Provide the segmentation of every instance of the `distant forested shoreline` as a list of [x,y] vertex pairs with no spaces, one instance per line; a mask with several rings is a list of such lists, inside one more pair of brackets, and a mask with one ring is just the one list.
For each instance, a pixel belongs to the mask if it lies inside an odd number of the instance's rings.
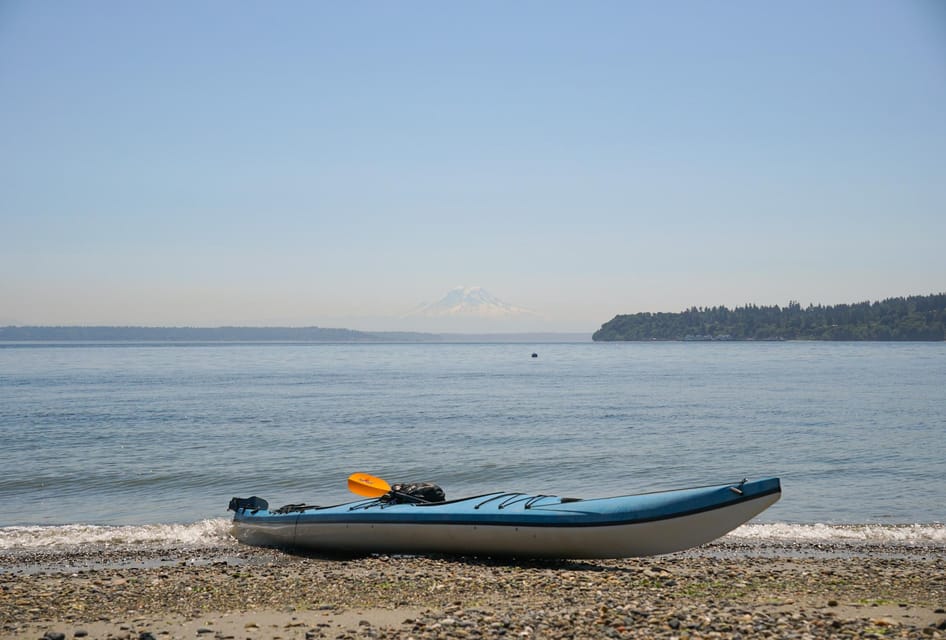
[[78,341],[101,342],[117,341],[214,342],[276,341],[295,342],[341,342],[421,339],[425,334],[395,333],[371,333],[339,328],[301,327],[152,327],[130,326],[0,326],[0,341]]
[[439,334],[402,331],[369,332],[338,328],[305,327],[168,327],[119,326],[0,326],[0,343],[30,342],[145,343],[223,343],[227,342],[286,343],[371,342],[378,343],[430,343],[521,342],[525,341],[548,342],[589,341],[590,334],[541,332],[523,333],[489,333],[471,334],[449,333]]
[[748,305],[730,310],[724,306],[705,308],[694,307],[679,313],[642,313],[616,316],[593,334],[593,341],[710,340],[820,340],[847,341],[943,341],[946,337],[946,292],[932,295],[891,298],[881,301],[829,306],[811,305],[803,309],[798,302],[792,301],[785,307]]

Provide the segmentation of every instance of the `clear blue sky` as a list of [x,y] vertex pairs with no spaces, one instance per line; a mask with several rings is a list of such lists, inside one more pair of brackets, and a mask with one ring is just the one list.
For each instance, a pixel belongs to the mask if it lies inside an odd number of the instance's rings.
[[372,329],[405,328],[396,318],[458,285],[480,285],[504,301],[542,313],[541,329],[592,331],[618,313],[681,310],[690,306],[849,302],[946,291],[946,8],[940,0],[581,2],[20,2],[0,1],[0,324],[317,325]]

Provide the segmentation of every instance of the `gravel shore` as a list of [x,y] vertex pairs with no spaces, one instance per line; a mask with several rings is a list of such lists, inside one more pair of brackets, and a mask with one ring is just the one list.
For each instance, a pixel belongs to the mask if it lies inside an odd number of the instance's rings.
[[717,543],[689,552],[647,559],[537,562],[465,558],[376,556],[352,559],[328,559],[239,546],[194,550],[93,551],[83,554],[24,554],[0,557],[0,638],[226,639],[395,638],[672,638],[946,638],[946,549],[939,547],[763,547]]

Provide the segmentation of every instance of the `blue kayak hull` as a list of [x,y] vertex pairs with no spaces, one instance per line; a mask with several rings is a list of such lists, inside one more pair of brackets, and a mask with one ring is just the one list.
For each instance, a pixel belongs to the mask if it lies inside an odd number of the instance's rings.
[[373,498],[324,508],[308,507],[278,512],[264,508],[238,507],[234,516],[232,534],[240,541],[249,545],[301,548],[323,553],[424,553],[557,558],[611,558],[657,555],[694,547],[720,537],[764,511],[778,500],[782,490],[778,478],[610,498],[579,500],[501,492],[446,502],[425,504],[389,504]]

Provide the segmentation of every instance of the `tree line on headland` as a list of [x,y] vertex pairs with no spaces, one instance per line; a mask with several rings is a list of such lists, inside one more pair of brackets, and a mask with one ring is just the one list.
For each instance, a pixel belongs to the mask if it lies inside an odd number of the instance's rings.
[[641,313],[617,316],[603,325],[593,336],[594,341],[708,340],[823,340],[846,341],[941,341],[946,339],[946,292],[932,295],[891,298],[881,301],[829,306],[813,305],[803,308],[794,300],[784,307],[748,305],[730,310],[724,306],[705,308],[694,307],[679,313]]

